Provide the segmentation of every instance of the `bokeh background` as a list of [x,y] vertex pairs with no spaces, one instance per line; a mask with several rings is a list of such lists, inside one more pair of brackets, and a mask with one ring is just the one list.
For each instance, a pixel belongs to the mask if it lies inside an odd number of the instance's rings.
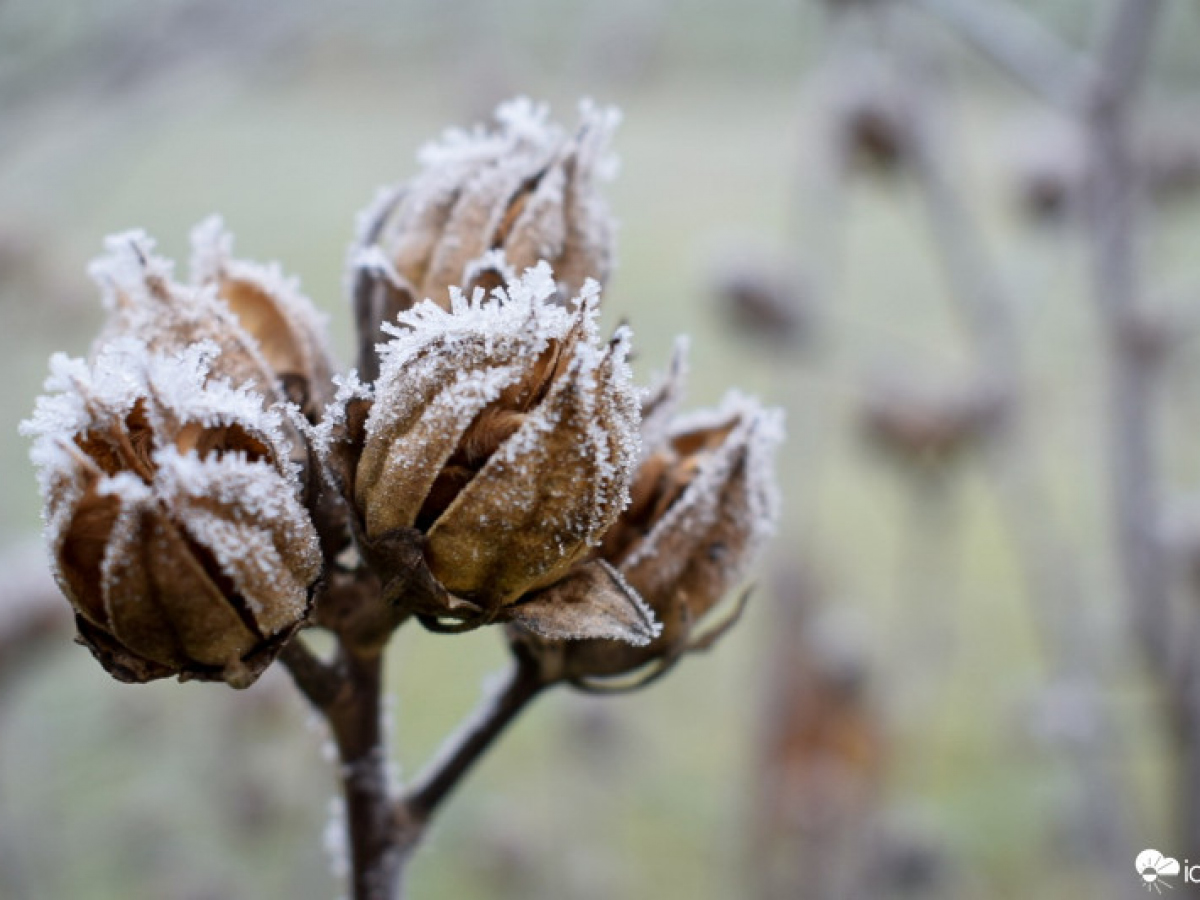
[[[85,270],[107,233],[142,226],[184,266],[190,226],[220,211],[249,259],[279,260],[328,314],[342,360],[352,346],[342,267],[355,216],[380,186],[412,175],[417,148],[449,126],[472,124],[515,93],[543,100],[567,123],[584,95],[622,107],[621,172],[607,193],[620,224],[617,271],[606,293],[606,321],[633,324],[642,379],[665,366],[676,333],[692,335],[691,404],[710,405],[734,385],[787,407],[790,437],[779,458],[785,515],[744,620],[724,641],[643,693],[613,699],[554,693],[530,710],[453,799],[412,870],[412,898],[970,898],[1141,897],[1133,856],[1144,847],[1200,857],[1180,826],[1187,743],[1156,663],[1131,633],[1114,537],[1106,391],[1110,343],[1095,314],[1081,217],[1079,134],[930,17],[903,4],[714,0],[312,2],[3,0],[0,18],[0,540],[6,547],[0,646],[0,898],[216,900],[336,897],[342,888],[324,846],[336,789],[322,731],[278,671],[241,695],[216,685],[115,684],[54,620],[32,629],[17,590],[42,563],[35,481],[17,425],[31,410],[52,351],[86,354],[101,312]],[[1200,486],[1200,223],[1200,7],[1182,1],[1164,6],[1144,95],[1147,157],[1167,167],[1139,225],[1147,353],[1155,354],[1154,426],[1173,614],[1191,629],[1197,533],[1188,500]],[[390,656],[396,762],[404,774],[430,758],[505,659],[498,635],[433,636],[409,627]],[[1061,0],[1016,5],[1082,53],[1092,45],[1110,4]],[[1016,391],[996,390],[994,322],[972,331],[969,292],[987,291],[1020,352]],[[924,170],[886,143],[928,113],[934,120]],[[852,116],[882,108],[882,136],[846,138]]]

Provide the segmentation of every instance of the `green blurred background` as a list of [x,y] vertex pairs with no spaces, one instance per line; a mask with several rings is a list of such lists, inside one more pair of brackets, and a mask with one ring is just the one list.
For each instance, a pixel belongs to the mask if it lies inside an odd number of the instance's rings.
[[[454,798],[413,868],[412,898],[724,898],[750,896],[764,749],[780,640],[781,565],[801,559],[820,587],[819,628],[794,640],[796,657],[820,647],[851,662],[868,698],[858,712],[879,729],[871,813],[922,877],[894,885],[896,897],[1091,897],[1104,877],[1074,845],[1081,785],[1061,735],[1071,724],[992,484],[973,460],[929,487],[864,447],[859,426],[864,379],[881,366],[954,377],[970,354],[915,194],[901,178],[855,181],[847,194],[841,276],[803,347],[764,347],[746,339],[721,312],[713,281],[721,266],[749,255],[804,263],[822,226],[804,200],[813,129],[812,72],[825,47],[822,9],[793,0],[671,0],[347,3],[5,2],[0,7],[0,542],[15,544],[37,533],[39,499],[17,423],[30,412],[52,350],[84,355],[101,316],[85,267],[106,233],[142,226],[183,266],[189,227],[213,211],[223,214],[244,257],[279,261],[329,315],[342,360],[352,346],[342,267],[355,216],[379,187],[414,173],[416,149],[446,127],[481,120],[499,100],[520,92],[545,101],[568,124],[582,95],[621,106],[620,175],[607,192],[620,224],[617,272],[606,294],[606,320],[632,322],[642,379],[664,366],[676,333],[692,335],[691,405],[711,404],[734,385],[788,407],[790,440],[779,455],[786,514],[746,619],[713,653],[692,658],[651,690],[620,699],[556,694],[538,702]],[[338,896],[324,839],[336,788],[323,734],[278,671],[246,694],[196,684],[117,685],[62,634],[0,695],[0,898],[189,899]],[[1105,751],[1121,787],[1133,843],[1187,855],[1171,843],[1169,753],[1155,695],[1124,635],[1106,507],[1100,357],[1077,231],[1028,224],[1013,200],[1011,150],[1027,123],[1028,97],[915,13],[952,86],[953,155],[1010,291],[1026,361],[1029,430],[1042,448],[1049,502],[1106,648],[1103,699],[1121,739]],[[402,774],[419,768],[470,707],[506,654],[495,633],[440,637],[411,628],[400,634],[390,658],[396,757]],[[1184,344],[1164,375],[1165,464],[1174,489],[1200,485],[1198,347]],[[1155,284],[1200,301],[1200,203],[1193,196],[1159,209],[1145,242]],[[1154,60],[1153,96],[1200,119],[1200,13],[1193,3],[1169,5]],[[1098,3],[1062,0],[1027,5],[1067,39],[1084,47],[1095,30]],[[1130,881],[1113,896],[1140,896],[1130,857]]]

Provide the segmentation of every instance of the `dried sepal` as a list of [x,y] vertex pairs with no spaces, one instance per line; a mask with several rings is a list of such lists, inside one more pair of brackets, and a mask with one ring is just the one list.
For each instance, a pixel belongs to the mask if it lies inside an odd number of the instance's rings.
[[660,627],[653,614],[617,570],[601,559],[578,566],[550,587],[527,597],[512,609],[512,621],[531,632],[550,640],[606,639],[634,646],[645,646],[658,635]]
[[55,356],[47,390],[23,430],[35,439],[32,454],[40,475],[52,564],[58,583],[75,608],[81,639],[112,674],[125,681],[143,681],[169,676],[224,681],[239,687],[251,683],[305,618],[321,564],[315,531],[298,498],[297,472],[288,459],[293,451],[281,414],[248,387],[235,388],[212,373],[222,349],[207,341],[175,354],[157,353],[131,337],[101,346],[93,363]]
[[360,368],[367,378],[375,374],[371,347],[382,338],[381,325],[426,297],[449,309],[452,286],[469,295],[476,286],[489,290],[505,283],[505,274],[490,263],[499,251],[518,272],[546,259],[561,283],[563,299],[579,292],[588,278],[605,281],[612,267],[613,223],[596,185],[612,168],[607,145],[618,120],[616,111],[583,104],[580,125],[573,135],[550,122],[547,109],[522,98],[499,106],[493,127],[451,131],[420,152],[421,172],[407,184],[382,192],[360,217],[358,234],[350,255],[350,281],[360,339]]
[[511,603],[525,593],[554,582],[587,553],[626,503],[627,487],[623,480],[634,451],[629,429],[635,419],[618,403],[608,402],[621,387],[627,343],[621,335],[600,355],[589,344],[579,343],[566,371],[554,383],[544,401],[524,415],[523,421],[461,490],[428,532],[427,555],[431,568],[450,592],[488,605]]
[[278,264],[264,265],[232,257],[233,237],[219,217],[213,216],[200,223],[192,231],[191,281],[195,286],[215,289],[242,327],[250,335],[273,372],[285,396],[297,404],[311,420],[331,397],[334,366],[327,344],[325,318],[302,292],[296,279],[285,276]]
[[689,344],[687,337],[681,336],[676,339],[668,368],[651,386],[643,391],[640,406],[641,430],[641,460],[643,461],[669,441],[672,425],[685,394],[685,387],[688,370],[687,356]]

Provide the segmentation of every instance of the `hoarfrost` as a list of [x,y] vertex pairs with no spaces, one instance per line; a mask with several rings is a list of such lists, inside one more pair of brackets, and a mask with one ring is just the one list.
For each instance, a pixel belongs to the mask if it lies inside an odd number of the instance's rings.
[[349,851],[347,844],[345,803],[341,797],[335,797],[330,800],[327,822],[323,832],[323,846],[330,864],[332,874],[335,879],[342,880],[348,876],[350,870]]
[[[719,447],[702,459],[697,473],[679,498],[655,524],[647,536],[620,566],[627,573],[648,562],[655,563],[655,578],[667,582],[677,577],[688,556],[684,553],[661,552],[666,544],[686,541],[689,535],[702,535],[720,519],[732,517],[731,531],[744,535],[744,550],[733,559],[726,575],[729,583],[743,576],[767,538],[775,529],[779,506],[778,487],[774,478],[773,453],[784,437],[782,411],[763,408],[756,399],[731,391],[719,408],[678,418],[671,436],[730,424],[734,425]],[[739,465],[742,469],[736,502],[731,502],[723,489]]]
[[675,339],[671,360],[666,372],[656,378],[651,386],[643,391],[641,397],[641,425],[642,459],[654,452],[669,439],[672,425],[684,396],[688,371],[687,357],[690,340],[685,336],[680,336]]

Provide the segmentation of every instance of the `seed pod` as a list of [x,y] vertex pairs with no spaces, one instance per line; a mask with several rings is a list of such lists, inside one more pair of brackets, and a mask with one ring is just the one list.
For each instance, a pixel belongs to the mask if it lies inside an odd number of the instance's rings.
[[119,338],[99,348],[93,364],[56,355],[47,389],[22,431],[34,438],[32,457],[39,470],[55,578],[75,609],[80,639],[115,678],[135,683],[176,675],[182,679],[223,680],[238,688],[253,682],[304,619],[321,564],[315,531],[298,499],[298,485],[280,412],[264,409],[262,396],[211,376],[221,348],[207,340],[176,354],[156,353],[134,338]]
[[540,658],[547,677],[565,679],[581,686],[598,687],[604,679],[627,674],[655,662],[661,671],[690,650],[709,646],[733,620],[697,639],[694,626],[712,610],[742,576],[774,525],[777,503],[770,457],[782,434],[780,414],[764,409],[748,398],[732,396],[718,412],[681,421],[643,458],[631,490],[632,502],[605,536],[596,557],[612,568],[650,606],[663,629],[656,639],[644,647],[633,647],[599,639],[554,644],[511,630],[514,640]]
[[101,287],[109,318],[96,346],[128,335],[143,341],[152,352],[175,353],[199,341],[212,341],[222,350],[212,364],[214,374],[251,387],[269,404],[292,399],[311,418],[330,396],[332,368],[322,318],[294,281],[285,277],[277,266],[264,266],[231,258],[232,237],[215,216],[193,230],[192,285],[183,285],[172,281],[173,263],[153,254],[154,241],[138,230],[117,235],[106,240],[107,254],[93,262],[89,271]]
[[200,288],[214,287],[242,327],[250,334],[287,398],[296,403],[311,421],[331,398],[332,374],[335,368],[327,346],[325,318],[300,291],[298,281],[285,276],[277,264],[264,265],[232,258],[233,237],[219,217],[213,216],[196,226],[192,233],[191,282]]
[[868,444],[886,456],[915,469],[935,469],[963,459],[981,446],[1002,425],[1009,410],[1010,398],[1004,387],[987,378],[962,379],[946,384],[924,383],[896,372],[884,372],[874,377],[863,391],[865,399],[860,414],[861,433]]
[[229,379],[233,384],[250,386],[268,405],[282,398],[275,375],[255,340],[213,288],[188,287],[173,281],[173,262],[154,255],[155,241],[139,230],[109,236],[105,241],[107,253],[91,263],[88,271],[100,287],[108,318],[94,346],[96,351],[120,338],[133,338],[145,344],[150,353],[168,355],[177,353],[198,342],[211,341],[221,351],[211,363],[212,375]]
[[828,94],[824,97],[829,134],[844,169],[882,176],[895,174],[915,161],[915,156],[930,127],[926,98],[912,87],[912,74],[898,70],[894,64],[874,58],[849,58],[842,61],[838,69],[828,81]]
[[[597,343],[598,285],[588,282],[571,312],[554,302],[555,283],[549,266],[543,262],[485,300],[480,289],[469,302],[457,292],[449,312],[428,301],[401,315],[392,340],[380,348],[382,368],[371,399],[347,397],[347,409],[330,417],[335,426],[318,443],[356,513],[360,542],[366,555],[398,585],[391,598],[425,617],[460,619],[470,626],[512,617],[515,604],[561,578],[597,544],[627,502],[630,475],[636,462],[638,410],[626,362],[629,334],[623,327],[605,347]],[[521,611],[532,628],[561,633],[568,617],[534,603]],[[653,625],[633,598],[622,598],[639,623],[629,637],[644,639]],[[414,596],[413,567],[427,569],[426,596]]]
[[522,98],[499,106],[492,129],[454,130],[421,151],[422,172],[410,182],[383,192],[360,217],[359,233],[351,254],[350,278],[360,340],[359,369],[368,380],[378,374],[374,347],[382,338],[381,325],[426,297],[448,310],[451,287],[460,287],[468,297],[477,285],[487,290],[504,284],[505,274],[492,263],[498,250],[518,272],[542,260],[549,262],[560,284],[562,299],[576,295],[589,277],[604,283],[611,268],[614,229],[607,207],[599,196],[596,183],[611,167],[606,147],[619,117],[615,110],[581,106],[581,124],[573,136],[548,121],[548,109]]

